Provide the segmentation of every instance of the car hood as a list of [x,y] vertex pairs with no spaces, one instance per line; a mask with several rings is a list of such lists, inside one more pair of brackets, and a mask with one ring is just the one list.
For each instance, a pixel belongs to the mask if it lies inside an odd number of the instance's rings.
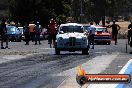
[[65,39],[70,37],[74,37],[79,38],[85,37],[87,36],[83,34],[85,33],[66,33],[62,34],[57,34],[57,38],[61,37]]

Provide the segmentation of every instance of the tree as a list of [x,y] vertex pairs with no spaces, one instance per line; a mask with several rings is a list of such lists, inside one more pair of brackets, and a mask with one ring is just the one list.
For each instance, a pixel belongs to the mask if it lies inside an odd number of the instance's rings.
[[43,25],[47,25],[49,20],[49,19],[54,18],[56,19],[57,17],[58,21],[61,19],[65,20],[63,19],[67,17],[68,17],[70,13],[70,0],[69,1],[67,0],[10,0],[9,4],[10,2],[9,10],[11,14],[12,19],[16,21],[17,22],[19,21],[21,23],[33,21],[41,21],[39,22]]
[[[79,16],[80,18],[81,10],[84,15],[85,18],[90,21],[98,21],[103,20],[103,25],[105,22],[105,16],[111,16],[114,20],[116,16],[121,15],[122,12],[124,11],[128,11],[130,12],[132,8],[132,1],[130,0],[94,0],[9,0],[10,5],[9,8],[10,13],[13,20],[22,22],[36,20],[34,21],[39,20],[42,24],[46,25],[48,24],[48,20],[52,18],[56,18],[58,22],[63,23],[61,22],[65,22],[67,17],[72,17],[78,22],[80,21]],[[81,7],[81,3],[82,1],[82,5]]]

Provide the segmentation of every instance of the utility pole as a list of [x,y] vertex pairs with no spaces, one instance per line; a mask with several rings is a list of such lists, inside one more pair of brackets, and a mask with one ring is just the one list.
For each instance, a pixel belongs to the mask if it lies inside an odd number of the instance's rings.
[[74,0],[70,0],[70,8],[71,6],[70,11],[70,17],[72,17],[72,7],[73,3],[72,5],[73,1]]
[[82,6],[83,2],[82,0],[81,0],[80,11],[80,20],[82,24],[83,16],[84,16],[83,11],[83,4]]
[[103,5],[102,6],[102,14],[103,12],[102,17],[102,25],[105,26],[105,21],[106,9],[105,10],[106,6],[106,0],[102,0]]

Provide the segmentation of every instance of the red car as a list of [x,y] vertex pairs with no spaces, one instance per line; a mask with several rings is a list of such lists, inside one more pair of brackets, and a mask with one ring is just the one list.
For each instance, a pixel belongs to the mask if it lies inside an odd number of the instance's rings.
[[96,26],[95,39],[95,43],[102,43],[109,44],[110,46],[111,42],[111,34],[107,31],[107,27],[97,26]]

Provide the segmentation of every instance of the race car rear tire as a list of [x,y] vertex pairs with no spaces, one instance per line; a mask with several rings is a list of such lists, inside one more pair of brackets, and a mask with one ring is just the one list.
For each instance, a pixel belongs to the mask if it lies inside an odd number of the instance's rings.
[[88,49],[83,49],[82,52],[83,55],[88,55]]
[[58,55],[60,54],[60,50],[57,48],[55,48],[55,54]]
[[110,43],[112,42],[108,42],[108,45],[112,44]]
[[22,38],[22,36],[16,41],[21,42]]
[[132,41],[130,41],[130,47],[132,47]]

